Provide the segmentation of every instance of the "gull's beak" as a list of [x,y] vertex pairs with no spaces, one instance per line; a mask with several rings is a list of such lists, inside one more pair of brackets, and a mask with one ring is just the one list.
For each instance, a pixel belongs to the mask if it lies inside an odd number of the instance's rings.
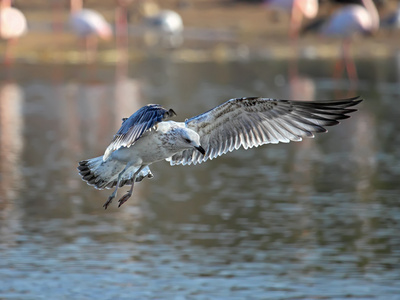
[[197,150],[202,154],[205,155],[205,151],[203,147],[199,146],[194,148]]

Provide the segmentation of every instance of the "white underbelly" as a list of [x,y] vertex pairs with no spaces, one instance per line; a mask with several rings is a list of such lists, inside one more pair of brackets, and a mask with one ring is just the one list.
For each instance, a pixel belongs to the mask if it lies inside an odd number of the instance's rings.
[[173,155],[166,148],[162,146],[159,139],[156,139],[154,134],[142,136],[139,140],[137,140],[135,144],[130,147],[122,147],[111,154],[111,157],[125,163],[130,163],[134,166],[149,165],[155,162],[163,160]]

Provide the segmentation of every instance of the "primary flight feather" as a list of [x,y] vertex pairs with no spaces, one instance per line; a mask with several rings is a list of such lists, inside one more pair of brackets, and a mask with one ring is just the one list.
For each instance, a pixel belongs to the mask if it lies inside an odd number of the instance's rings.
[[166,121],[176,114],[172,109],[168,110],[158,105],[148,105],[143,107],[123,122],[103,156],[79,162],[78,170],[83,180],[99,189],[116,187],[114,191],[103,206],[107,208],[115,196],[119,187],[131,183],[131,188],[119,201],[119,207],[129,199],[132,194],[134,183],[146,177],[153,177],[148,165],[166,159],[172,165],[187,165],[201,163],[242,147],[246,149],[270,143],[275,144],[280,142],[301,141],[303,137],[314,137],[314,133],[327,131],[324,127],[338,124],[340,120],[348,118],[348,114],[356,111],[353,107],[363,100],[358,97],[328,101],[314,101],[306,102],[254,97],[232,99],[204,113],[182,122]]

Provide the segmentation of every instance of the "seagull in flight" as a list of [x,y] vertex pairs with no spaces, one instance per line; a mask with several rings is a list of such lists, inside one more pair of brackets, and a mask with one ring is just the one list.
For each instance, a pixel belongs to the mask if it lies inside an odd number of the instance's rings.
[[105,151],[104,155],[79,162],[78,171],[83,180],[97,189],[115,188],[113,192],[103,206],[106,210],[117,194],[118,188],[127,185],[131,185],[130,190],[119,199],[119,207],[131,197],[134,183],[153,176],[149,168],[152,163],[164,160],[169,161],[171,165],[194,165],[202,163],[242,147],[246,149],[267,144],[287,143],[291,141],[300,141],[305,137],[310,138],[314,137],[314,133],[327,132],[324,126],[330,126],[338,124],[340,120],[348,118],[348,114],[356,111],[353,107],[363,100],[359,97],[338,100],[318,101],[311,101],[307,102],[255,97],[244,97],[231,99],[220,105],[204,113],[181,122],[167,120],[177,114],[171,109],[166,109],[157,104],[150,104],[141,108],[128,118],[124,118],[120,128]]

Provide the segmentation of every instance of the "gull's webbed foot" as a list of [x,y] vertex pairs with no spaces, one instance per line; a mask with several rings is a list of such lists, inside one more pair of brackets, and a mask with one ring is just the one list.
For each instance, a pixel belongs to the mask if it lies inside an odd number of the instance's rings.
[[129,191],[118,200],[119,204],[118,207],[119,207],[123,204],[131,197],[132,193],[133,192]]
[[108,207],[111,203],[115,196],[114,194],[113,194],[109,196],[108,200],[104,203],[103,207],[105,208],[103,209],[107,209]]

